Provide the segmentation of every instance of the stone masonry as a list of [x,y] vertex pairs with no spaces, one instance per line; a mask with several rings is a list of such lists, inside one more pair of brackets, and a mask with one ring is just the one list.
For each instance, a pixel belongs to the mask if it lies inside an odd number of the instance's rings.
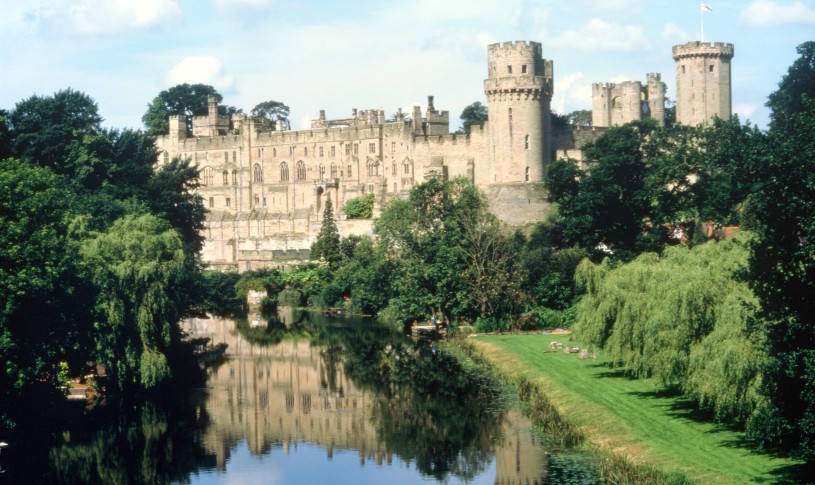
[[554,155],[550,106],[553,90],[553,62],[543,59],[541,43],[520,41],[489,45],[488,49],[488,76],[484,83],[490,120],[467,135],[450,133],[448,112],[436,110],[432,95],[424,111],[416,105],[409,117],[400,111],[390,123],[382,110],[353,110],[349,118],[326,119],[324,111],[306,130],[285,130],[281,123],[273,131],[266,123],[239,115],[233,116],[231,130],[225,118],[218,115],[216,101],[210,98],[208,115],[193,119],[193,137],[187,137],[184,117],[171,116],[169,134],[157,138],[160,165],[177,156],[190,158],[200,168],[200,194],[208,211],[205,226],[205,245],[201,259],[211,268],[240,271],[262,267],[282,268],[308,260],[309,248],[319,231],[325,198],[331,197],[341,236],[372,233],[371,221],[346,219],[340,210],[347,200],[372,193],[375,198],[375,217],[391,197],[406,197],[411,188],[430,177],[465,177],[487,193],[491,210],[508,225],[521,226],[543,220],[550,210],[542,187],[545,168]]

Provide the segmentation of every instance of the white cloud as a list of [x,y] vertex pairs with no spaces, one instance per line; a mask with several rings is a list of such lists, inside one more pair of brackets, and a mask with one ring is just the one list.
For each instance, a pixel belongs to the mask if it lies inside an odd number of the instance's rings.
[[166,82],[168,86],[173,86],[185,83],[199,83],[211,85],[217,89],[221,94],[225,94],[234,92],[235,83],[233,77],[226,74],[220,59],[212,56],[192,56],[184,59],[173,67],[166,76]]
[[112,35],[129,31],[149,29],[174,20],[181,15],[181,10],[176,0],[142,0],[135,2],[128,0],[84,0],[69,6],[60,6],[45,8],[39,11],[40,18],[50,26],[56,26],[61,30],[67,30],[72,33],[84,35]]
[[815,8],[809,7],[799,0],[786,3],[781,3],[771,0],[756,0],[741,12],[740,20],[744,23],[751,26],[764,27],[774,26],[788,24],[810,24],[815,25]]
[[470,60],[480,60],[486,56],[486,46],[497,41],[490,33],[474,33],[461,29],[457,29],[443,32],[425,39],[422,49],[427,50],[439,50]]
[[669,22],[664,25],[662,30],[661,37],[664,40],[677,43],[682,43],[691,37],[685,30],[675,24]]
[[733,112],[739,115],[740,120],[743,122],[751,117],[755,113],[757,109],[757,105],[753,104],[745,103],[740,104],[733,105]]
[[598,17],[590,20],[578,30],[567,30],[558,38],[547,43],[555,46],[564,47],[570,46],[579,50],[595,52],[600,51],[629,51],[641,49],[650,44],[642,28],[629,25],[621,25],[604,21]]
[[555,93],[553,103],[553,110],[560,114],[566,114],[577,109],[590,109],[591,105],[591,90],[585,80],[585,76],[583,72],[573,72],[561,77],[556,77],[555,82]]

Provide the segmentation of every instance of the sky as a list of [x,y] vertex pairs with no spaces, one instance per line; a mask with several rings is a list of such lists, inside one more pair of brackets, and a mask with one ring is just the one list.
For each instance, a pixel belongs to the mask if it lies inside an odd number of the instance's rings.
[[435,95],[435,108],[451,112],[451,130],[458,128],[460,111],[475,101],[486,103],[482,85],[487,73],[487,44],[524,39],[542,43],[544,58],[554,61],[553,109],[562,114],[591,107],[591,83],[636,80],[645,82],[647,73],[661,73],[669,98],[674,98],[675,77],[671,46],[697,40],[733,43],[736,51],[732,64],[734,113],[764,129],[768,122],[767,98],[797,57],[796,46],[815,38],[815,0],[705,0],[713,11],[704,11],[696,0],[331,0],[0,0],[0,108],[9,110],[32,95],[46,96],[70,87],[94,98],[107,127],[140,129],[147,106],[158,93],[182,82],[212,84],[228,104],[249,112],[258,103],[272,99],[289,105],[293,129],[306,128],[323,108],[328,119],[349,117],[352,109],[384,109],[388,117],[399,108],[409,112],[413,105],[427,106],[427,95]]

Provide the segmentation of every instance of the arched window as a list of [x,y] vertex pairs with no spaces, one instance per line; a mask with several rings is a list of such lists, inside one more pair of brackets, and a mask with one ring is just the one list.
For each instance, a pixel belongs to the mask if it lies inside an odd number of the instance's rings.
[[202,179],[203,185],[213,185],[214,177],[213,170],[211,167],[207,167],[203,169],[202,174]]
[[303,161],[298,161],[297,164],[296,168],[297,176],[297,180],[305,180],[306,178],[306,169],[305,165]]
[[262,170],[259,164],[255,164],[254,167],[254,179],[253,177],[254,182],[258,183],[263,182],[263,175]]
[[225,170],[222,174],[223,180],[223,185],[228,185],[229,181],[229,172]]
[[280,180],[281,182],[285,182],[289,181],[289,171],[288,166],[286,162],[284,162],[280,164]]
[[404,173],[405,175],[409,175],[410,173],[410,166],[408,163],[404,163]]
[[332,163],[330,167],[330,177],[333,178],[337,178],[337,165],[334,163]]
[[[232,185],[237,185],[237,172],[236,170],[232,170]],[[234,155],[234,152],[233,153]]]
[[318,172],[319,180],[323,180],[325,175],[325,166],[322,164],[320,164],[318,168]]

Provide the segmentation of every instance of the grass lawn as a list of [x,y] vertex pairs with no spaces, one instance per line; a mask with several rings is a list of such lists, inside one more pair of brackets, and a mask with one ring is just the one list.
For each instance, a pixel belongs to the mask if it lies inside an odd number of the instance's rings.
[[549,343],[554,340],[567,344],[568,336],[540,335],[490,335],[470,339],[498,366],[505,371],[520,374],[538,383],[562,414],[584,431],[589,442],[599,447],[627,457],[634,463],[647,463],[665,470],[679,470],[700,483],[802,483],[800,462],[786,458],[757,453],[744,443],[742,433],[718,424],[692,408],[681,396],[664,390],[657,381],[629,379],[617,370],[605,366],[601,355],[596,359],[579,359],[577,354],[549,351]]

